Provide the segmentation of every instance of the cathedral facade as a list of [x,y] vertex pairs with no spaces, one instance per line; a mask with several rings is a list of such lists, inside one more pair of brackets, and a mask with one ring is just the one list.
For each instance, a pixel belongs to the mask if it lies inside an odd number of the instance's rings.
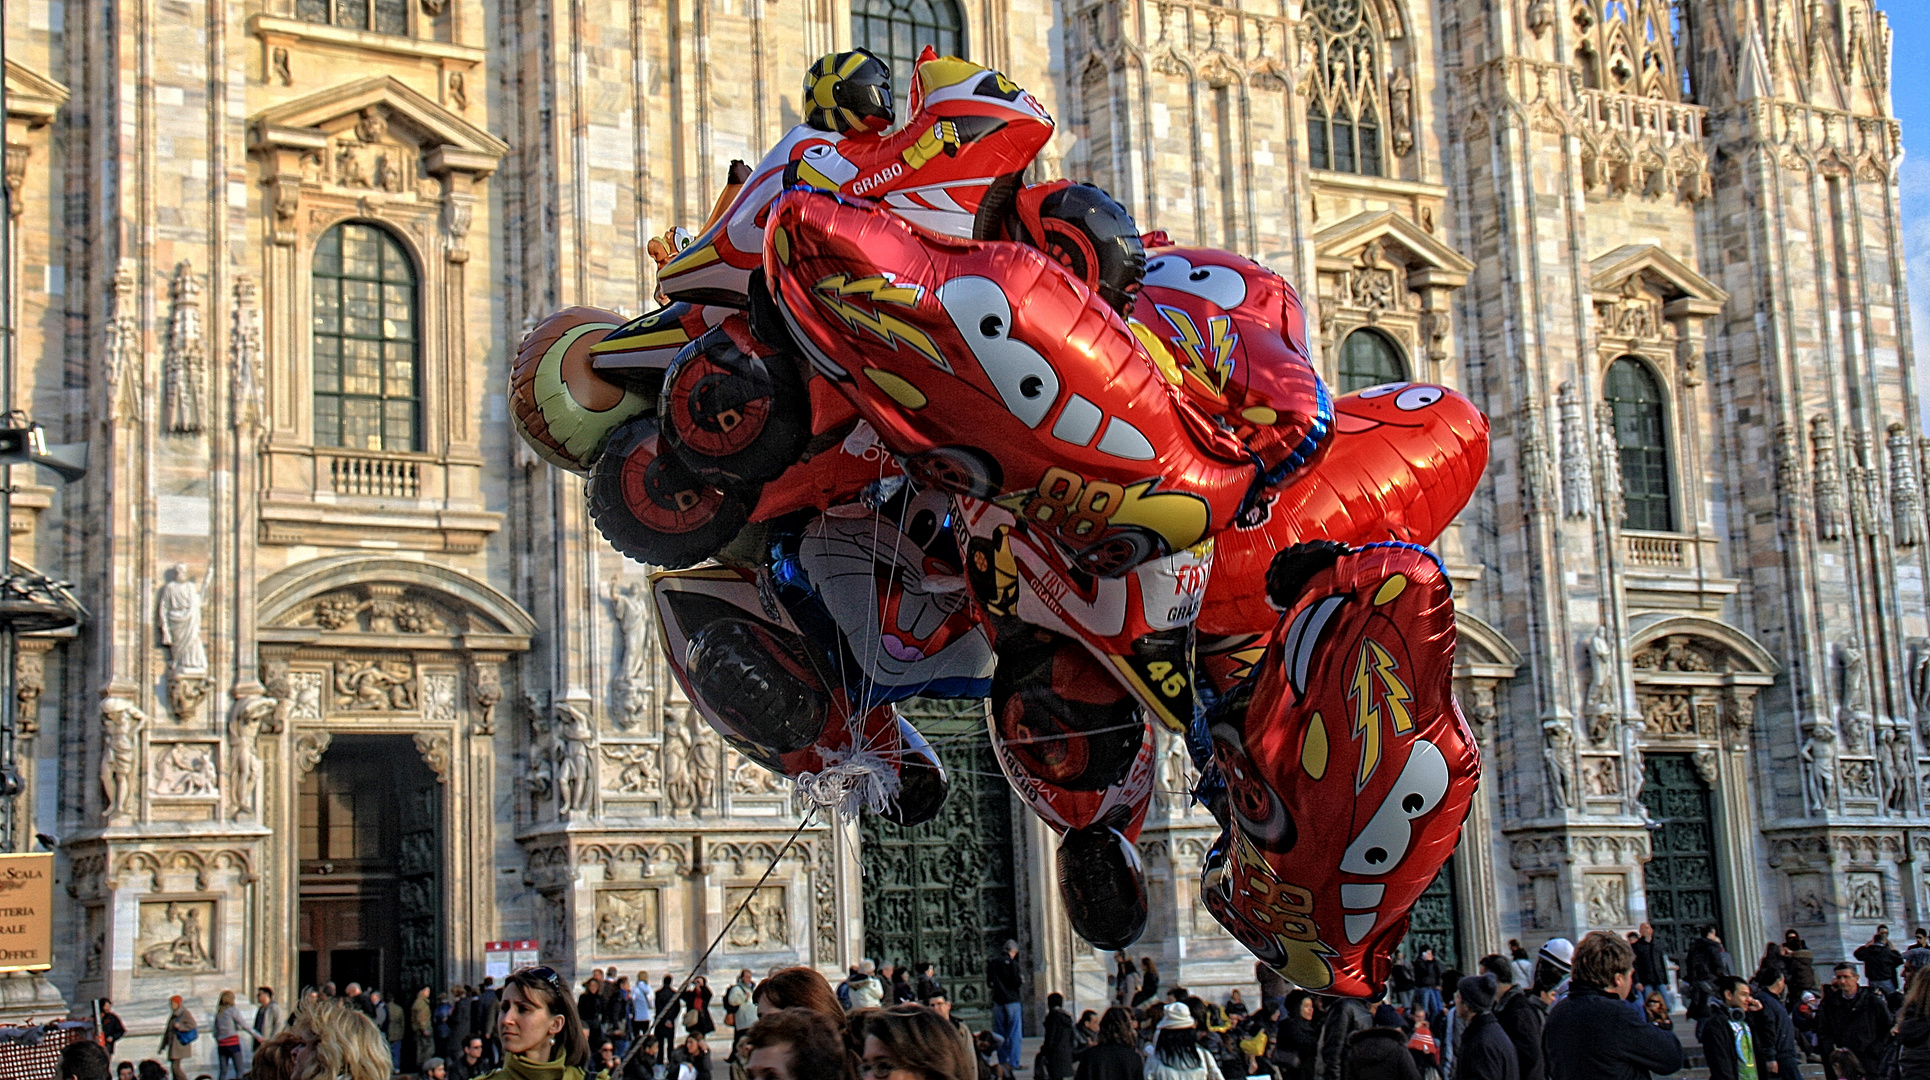
[[[136,1031],[158,1031],[167,998],[356,980],[398,995],[482,979],[489,942],[529,941],[564,974],[682,975],[714,939],[708,971],[936,960],[968,1012],[983,1006],[982,964],[1008,935],[1027,950],[1031,993],[1098,1005],[1111,962],[1072,936],[1056,906],[1050,833],[1005,794],[973,708],[919,706],[959,775],[944,818],[911,837],[878,823],[801,822],[782,785],[720,743],[667,678],[640,567],[613,553],[588,523],[581,481],[536,459],[511,430],[504,387],[516,340],[538,317],[575,303],[639,314],[655,290],[648,238],[702,221],[733,159],[753,160],[801,117],[800,78],[817,55],[862,44],[907,67],[923,42],[1002,69],[1059,121],[1034,173],[1097,182],[1130,208],[1142,230],[1253,254],[1307,297],[1322,376],[1341,391],[1407,378],[1460,388],[1493,418],[1492,462],[1477,496],[1438,546],[1458,589],[1457,691],[1489,765],[1461,847],[1417,909],[1411,935],[1464,964],[1503,945],[1651,921],[1674,950],[1713,923],[1742,965],[1790,926],[1833,961],[1874,929],[1930,921],[1930,628],[1924,604],[1927,457],[1908,341],[1886,22],[1869,0],[539,0],[135,0],[109,5],[38,0],[7,7],[7,183],[12,194],[19,409],[90,456],[83,479],[13,468],[15,561],[71,581],[88,619],[70,634],[26,638],[17,665],[23,782],[12,840],[55,839],[65,897],[52,972],[0,982],[0,1004],[21,1013],[111,996]],[[1183,749],[1162,743],[1161,795],[1140,843],[1154,892],[1154,923],[1134,950],[1189,988],[1248,984],[1252,962],[1197,904],[1196,868],[1216,829],[1178,793],[1192,780]]]

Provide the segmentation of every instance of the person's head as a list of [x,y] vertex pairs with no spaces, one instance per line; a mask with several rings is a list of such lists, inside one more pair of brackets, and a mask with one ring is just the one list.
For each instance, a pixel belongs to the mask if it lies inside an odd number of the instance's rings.
[[662,987],[666,989],[673,988],[673,977],[667,974],[662,981]]
[[[167,1080],[168,1073],[166,1068],[157,1061],[152,1059],[142,1060],[138,1068],[139,1080]],[[285,1072],[277,1076],[287,1076]],[[260,1061],[259,1054],[256,1060]]]
[[446,1064],[441,1057],[430,1057],[422,1063],[422,1074],[426,1080],[446,1080]]
[[925,1004],[940,1016],[948,1020],[951,1016],[951,1001],[944,991],[940,990],[927,997]]
[[597,1057],[598,1063],[606,1068],[610,1068],[619,1064],[614,1044],[606,1040],[599,1044]]
[[1848,962],[1839,962],[1834,966],[1832,984],[1838,991],[1845,995],[1854,995],[1858,988],[1858,974],[1855,964]]
[[362,992],[362,988],[358,982],[351,982],[346,985],[345,991],[346,995],[351,998],[359,996]]
[[418,999],[423,1000],[428,1000],[431,996],[431,988],[427,986],[423,986],[419,990],[417,994]]
[[875,973],[876,968],[874,962],[869,959],[861,959],[857,966],[857,971],[859,975],[868,977]]
[[1720,943],[1721,940],[1718,927],[1713,924],[1709,924],[1705,929],[1703,936],[1713,942]]
[[1525,949],[1521,944],[1519,939],[1509,939],[1508,944],[1509,951],[1511,958],[1518,959],[1524,959],[1528,957]]
[[751,1080],[847,1080],[843,1039],[837,1027],[821,1013],[806,1008],[785,1008],[761,1013],[743,1037],[748,1050],[746,1070]]
[[631,986],[631,980],[626,976],[619,976],[616,980],[616,987],[620,993],[628,993]]
[[328,1000],[302,1009],[286,1029],[297,1045],[290,1047],[288,1080],[387,1080],[391,1074],[391,1058],[386,1038],[370,1018],[339,1000]]
[[1456,991],[1457,1015],[1465,1021],[1491,1009],[1496,994],[1497,984],[1491,975],[1467,976],[1458,981]]
[[1751,981],[1759,988],[1770,996],[1782,998],[1786,990],[1786,979],[1780,968],[1764,967],[1757,972]]
[[1806,943],[1797,930],[1791,928],[1786,930],[1784,942],[1787,948],[1794,950],[1807,949]]
[[1628,942],[1632,945],[1640,940],[1639,935],[1634,931],[1628,931],[1625,936]]
[[635,984],[640,987],[649,987],[649,979],[647,971],[639,970],[636,975]]
[[1098,1038],[1098,1042],[1129,1046],[1133,1046],[1136,1023],[1132,1012],[1127,1008],[1115,1005],[1105,1010],[1100,1019]]
[[743,984],[750,984],[754,982],[754,977],[750,969],[741,969],[739,974],[738,981]]
[[1094,1010],[1084,1010],[1077,1021],[1077,1026],[1083,1029],[1090,1030],[1096,1029],[1098,1018],[1098,1013]]
[[1303,1020],[1311,1021],[1315,1007],[1313,996],[1304,990],[1295,990],[1286,999],[1284,1016],[1291,1017],[1296,1017]]
[[1242,995],[1240,990],[1236,988],[1230,991],[1227,1000],[1229,1004],[1238,1003],[1243,1003]]
[[257,987],[255,994],[255,998],[258,1004],[265,1006],[273,1001],[274,995],[272,989],[266,986]]
[[1152,957],[1148,956],[1142,956],[1141,961],[1142,970],[1150,974],[1157,974],[1157,969],[1155,963]]
[[1877,940],[1882,940],[1888,937],[1888,928],[1886,924],[1878,924],[1874,935]]
[[1185,1003],[1175,1002],[1166,1006],[1155,1027],[1154,1050],[1161,1063],[1171,1068],[1182,1069],[1197,1068],[1200,1055],[1196,1021]]
[[138,1080],[134,1064],[125,1060],[118,1063],[115,1075],[117,1080]]
[[686,1034],[683,1045],[684,1051],[691,1056],[700,1055],[708,1052],[707,1044],[701,1035],[694,1031],[690,1031]]
[[1017,941],[1013,939],[1007,939],[1003,946],[1005,954],[1009,957],[1016,957],[1019,950],[1019,946]]
[[1513,965],[1508,959],[1496,954],[1490,954],[1479,961],[1479,971],[1492,976],[1498,988],[1512,985],[1514,980]]
[[1064,1004],[1064,998],[1062,994],[1055,992],[1050,992],[1047,997],[1046,1002],[1049,1010],[1054,1010],[1063,1008]]
[[338,996],[338,989],[336,985],[333,981],[326,981],[320,989],[321,996],[325,998],[333,998]]
[[483,1040],[481,1036],[470,1036],[463,1045],[463,1052],[465,1060],[472,1063],[480,1059],[483,1052]]
[[1434,951],[1431,946],[1422,945],[1419,955],[1420,959],[1432,961],[1435,957]]
[[70,1043],[61,1051],[57,1074],[60,1080],[111,1080],[111,1063],[105,1048],[90,1040]]
[[928,1008],[913,1004],[903,1004],[872,1012],[865,1020],[859,1080],[944,1080],[976,1080],[977,1065],[969,1059],[958,1042],[952,1025]]
[[1924,969],[1916,972],[1910,979],[1905,988],[1905,999],[1899,1015],[1930,1016],[1930,969]]
[[1733,1010],[1748,1010],[1753,1002],[1753,995],[1749,983],[1740,977],[1733,975],[1718,975],[1713,981],[1714,986],[1724,1003]]
[[236,1005],[236,996],[234,990],[222,990],[219,995],[217,1005],[217,1009],[225,1009]]
[[368,997],[372,1002],[379,1003],[385,1000],[381,990],[372,988],[368,992]]
[[1571,972],[1574,982],[1609,992],[1612,996],[1625,997],[1632,986],[1633,950],[1627,943],[1610,932],[1592,930],[1574,949]]
[[507,977],[501,1001],[500,1039],[505,1052],[517,1054],[540,1065],[561,1058],[567,1066],[585,1067],[590,1059],[587,1034],[579,1019],[574,1003],[557,974],[549,967],[523,968]]
[[779,969],[762,981],[752,993],[753,1003],[760,1011],[793,1008],[804,1008],[818,1013],[836,1028],[843,1029],[844,1015],[835,992],[822,974],[810,967],[797,966]]
[[1667,1003],[1661,991],[1651,990],[1647,994],[1644,1000],[1645,1011],[1651,1017],[1666,1017],[1668,1013]]
[[183,1004],[183,999],[181,995],[172,995],[169,999],[169,1003],[171,1010],[179,1010]]
[[1642,940],[1651,940],[1653,937],[1654,929],[1651,923],[1645,921],[1639,924],[1638,933]]

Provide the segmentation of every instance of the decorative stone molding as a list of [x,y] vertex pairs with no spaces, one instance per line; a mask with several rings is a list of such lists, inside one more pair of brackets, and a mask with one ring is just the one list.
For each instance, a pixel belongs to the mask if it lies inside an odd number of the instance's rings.
[[1837,540],[1842,538],[1846,528],[1848,513],[1835,447],[1836,431],[1833,420],[1826,414],[1819,413],[1810,419],[1810,432],[1814,477],[1813,481],[1818,539]]
[[1558,407],[1560,423],[1561,470],[1561,487],[1564,516],[1570,519],[1585,519],[1591,516],[1595,496],[1590,456],[1589,428],[1579,394],[1573,382],[1568,381],[1561,384],[1558,391]]
[[1673,365],[1684,388],[1700,386],[1704,320],[1720,314],[1730,295],[1671,254],[1653,245],[1624,245],[1590,261],[1597,344],[1604,365],[1621,355],[1638,354],[1664,367]]
[[450,765],[451,737],[447,731],[418,731],[413,734],[413,740],[418,752],[435,775],[439,783],[447,783]]
[[[1395,338],[1412,357],[1426,356],[1436,366],[1447,359],[1451,328],[1452,295],[1467,283],[1475,265],[1410,218],[1392,210],[1363,212],[1322,230],[1314,236],[1323,354],[1337,356],[1340,343],[1354,330],[1369,325]],[[1439,373],[1431,370],[1426,377],[1437,378]]]
[[163,360],[162,430],[170,434],[198,434],[204,429],[207,410],[208,379],[206,345],[202,330],[200,293],[202,287],[190,261],[184,260],[177,264],[169,289],[171,305],[168,335]]
[[304,777],[315,768],[326,751],[332,737],[328,731],[309,731],[298,734],[295,739],[293,751],[293,762],[297,779]]
[[30,134],[46,127],[71,95],[68,87],[9,58],[4,69],[6,105],[4,175],[11,217],[18,222],[25,208],[21,195],[31,151]]

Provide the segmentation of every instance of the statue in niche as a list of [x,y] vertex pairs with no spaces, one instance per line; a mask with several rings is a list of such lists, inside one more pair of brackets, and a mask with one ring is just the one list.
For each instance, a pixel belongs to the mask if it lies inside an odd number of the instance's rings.
[[648,584],[640,582],[630,583],[613,583],[610,588],[610,597],[622,644],[619,675],[612,686],[617,705],[613,719],[620,730],[634,730],[643,724],[650,705],[650,663],[651,601]]
[[1590,739],[1595,745],[1607,745],[1612,740],[1616,712],[1615,669],[1613,646],[1606,626],[1597,626],[1588,643],[1590,658],[1590,683],[1585,703]]
[[176,720],[183,723],[191,720],[206,694],[208,665],[201,638],[202,588],[191,578],[186,564],[176,564],[169,572],[168,580],[159,588],[157,599],[157,620],[161,643],[170,650],[167,674],[170,710]]
[[1646,806],[1640,799],[1645,780],[1645,759],[1639,740],[1642,729],[1642,724],[1630,722],[1622,725],[1622,744],[1623,766],[1627,780],[1624,786],[1624,804],[1627,813],[1649,821],[1649,813]]
[[1811,733],[1800,749],[1800,755],[1805,767],[1805,789],[1809,808],[1823,813],[1832,808],[1836,798],[1838,738],[1834,725],[1826,720],[1818,720],[1811,725]]
[[229,720],[230,758],[230,794],[234,816],[258,816],[260,761],[256,741],[265,721],[271,717],[278,706],[277,699],[257,695],[238,699],[232,707]]
[[694,710],[684,706],[667,718],[663,740],[663,769],[665,792],[670,807],[673,811],[692,810],[698,805],[697,783],[694,774],[694,743],[690,730],[694,717]]
[[101,777],[105,798],[103,816],[109,824],[126,818],[132,807],[134,792],[134,777],[139,751],[139,735],[148,723],[148,717],[128,699],[109,697],[102,702],[102,740]]
[[579,709],[566,703],[558,703],[555,707],[557,726],[556,730],[557,784],[559,810],[563,813],[588,810],[596,782],[596,769],[591,749],[595,731],[588,717]]
[[1573,738],[1568,722],[1554,718],[1543,725],[1545,743],[1543,754],[1550,786],[1551,797],[1557,809],[1573,808],[1577,785],[1572,750]]
[[1837,650],[1842,669],[1841,680],[1841,705],[1840,714],[1849,753],[1869,752],[1873,722],[1868,703],[1867,662],[1858,640],[1853,636],[1840,643]]

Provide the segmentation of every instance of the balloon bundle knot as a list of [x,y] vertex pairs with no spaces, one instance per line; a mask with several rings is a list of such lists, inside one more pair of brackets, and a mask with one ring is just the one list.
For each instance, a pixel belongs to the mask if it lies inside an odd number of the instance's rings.
[[820,755],[824,766],[819,771],[802,773],[794,781],[794,799],[800,807],[815,807],[833,810],[846,819],[855,819],[862,810],[881,815],[890,811],[899,793],[899,776],[885,758],[872,750],[860,749],[852,751],[825,750]]

